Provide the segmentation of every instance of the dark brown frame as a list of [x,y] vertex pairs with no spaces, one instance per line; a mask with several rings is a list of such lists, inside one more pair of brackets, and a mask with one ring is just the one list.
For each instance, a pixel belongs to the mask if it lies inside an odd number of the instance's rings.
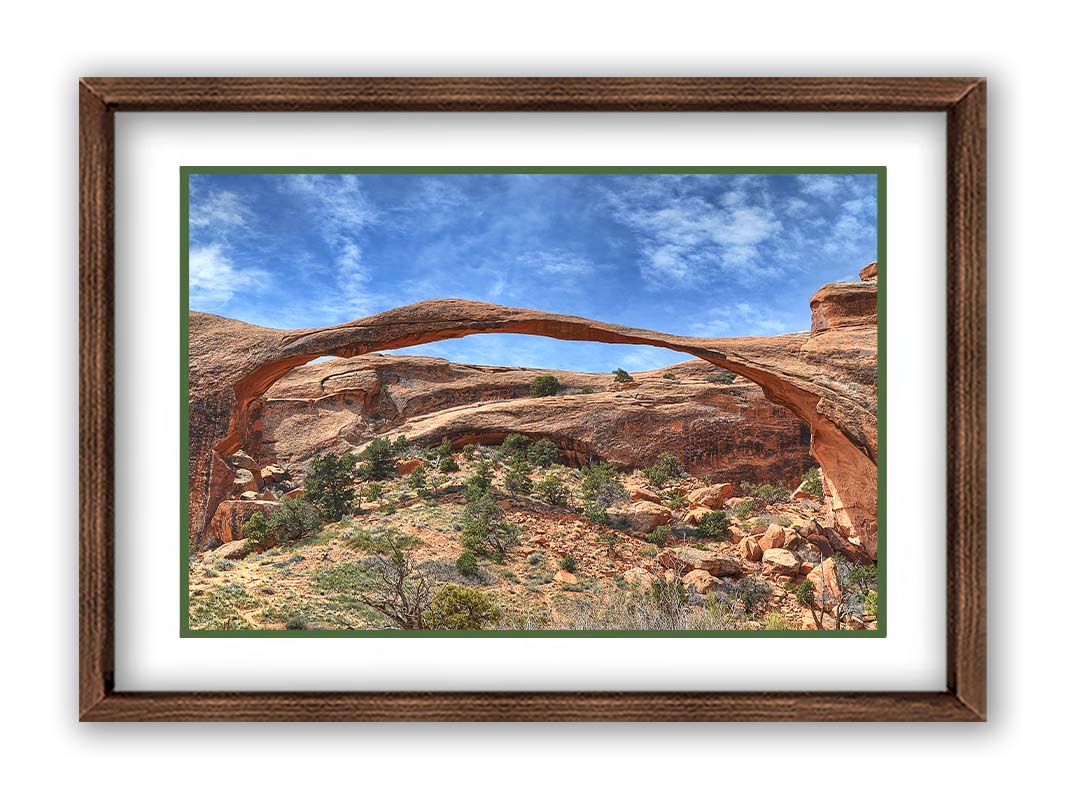
[[[981,721],[986,717],[986,424],[985,420],[986,324],[986,84],[974,78],[87,78],[80,81],[80,458],[80,719],[91,721],[297,721],[301,720],[578,721]],[[114,113],[140,111],[821,111],[918,111],[947,113],[947,274],[948,278],[947,377],[947,686],[942,692],[683,692],[120,692],[114,690],[114,357]]]

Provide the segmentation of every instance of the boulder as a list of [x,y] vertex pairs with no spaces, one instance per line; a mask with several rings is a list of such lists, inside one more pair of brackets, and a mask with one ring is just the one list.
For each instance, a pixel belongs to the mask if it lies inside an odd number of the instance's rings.
[[716,577],[723,576],[737,575],[743,572],[742,564],[737,558],[708,551],[687,547],[680,547],[666,552],[671,552],[683,573],[695,569],[703,570]]
[[799,488],[793,492],[791,496],[792,500],[796,501],[803,500],[816,501],[818,498],[814,495]]
[[682,519],[682,524],[693,529],[699,527],[701,521],[706,515],[710,513],[709,509],[705,507],[697,507],[685,513]]
[[842,594],[838,579],[835,559],[825,559],[821,563],[813,565],[813,569],[807,576],[813,586],[813,601],[819,608],[829,609],[841,603],[842,599]]
[[722,509],[726,500],[733,497],[734,488],[731,483],[720,483],[694,490],[687,495],[687,499],[690,505],[699,506],[714,510]]
[[225,543],[212,550],[210,554],[213,560],[225,559],[228,560],[239,560],[244,558],[252,552],[252,547],[250,542],[246,539],[240,539]]
[[868,282],[877,280],[878,272],[878,262],[876,261],[868,264],[860,270],[859,276],[861,281]]
[[426,466],[426,462],[421,459],[416,458],[398,462],[396,468],[397,473],[402,476],[405,476],[410,474],[418,468]]
[[241,493],[239,499],[246,501],[261,499],[259,495],[256,491],[249,490]]
[[757,537],[752,536],[742,539],[739,546],[741,557],[752,562],[757,562],[761,561],[763,552],[758,542]]
[[243,450],[238,450],[231,455],[228,460],[231,466],[236,470],[244,469],[254,473],[258,473],[260,468],[256,461]]
[[785,532],[784,545],[783,543],[784,548],[795,552],[806,544],[806,540],[795,531],[791,529],[787,529]]
[[739,544],[747,535],[745,531],[741,527],[734,525],[729,525],[728,530],[733,544]]
[[829,556],[833,554],[833,549],[830,543],[826,537],[818,533],[809,533],[804,537],[808,543],[817,548],[823,556]]
[[780,525],[774,524],[770,524],[759,540],[760,549],[765,552],[769,550],[783,548],[786,540],[786,534],[784,529]]
[[573,573],[561,569],[555,573],[553,580],[559,583],[574,585],[578,583],[578,579]]
[[262,468],[259,473],[262,485],[273,485],[289,478],[289,474],[287,470],[276,465],[269,465]]
[[260,488],[258,480],[255,474],[251,471],[245,468],[239,468],[235,470],[233,484],[235,493],[240,494],[247,492],[257,492]]
[[720,579],[712,575],[708,571],[701,569],[694,569],[685,574],[681,579],[683,584],[690,586],[699,594],[705,595],[716,585],[722,583]]
[[297,488],[292,490],[285,493],[284,497],[291,499],[295,499],[301,497],[304,493],[304,488]]
[[763,551],[762,560],[765,570],[774,575],[791,576],[799,573],[801,563],[799,558],[791,551],[781,548],[774,548]]
[[639,532],[646,533],[650,532],[660,525],[666,525],[671,523],[673,519],[673,513],[664,506],[646,501],[639,501],[620,510],[609,510],[609,516],[614,524],[623,527]]
[[657,504],[661,504],[661,500],[658,494],[649,489],[638,487],[631,491],[631,499],[635,501],[645,501]]
[[634,567],[620,574],[622,579],[629,585],[642,589],[648,589],[652,585],[654,578],[652,574],[646,569],[638,567]]

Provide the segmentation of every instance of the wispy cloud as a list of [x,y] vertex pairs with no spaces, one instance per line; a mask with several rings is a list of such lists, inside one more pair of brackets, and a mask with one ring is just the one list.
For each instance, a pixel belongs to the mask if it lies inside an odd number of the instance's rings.
[[190,301],[193,308],[209,307],[227,304],[236,294],[255,289],[265,288],[270,282],[270,276],[263,270],[245,266],[240,268],[226,255],[222,244],[217,242],[203,246],[189,248],[189,279]]
[[759,307],[751,303],[742,301],[728,305],[710,308],[707,313],[707,318],[692,322],[689,327],[690,335],[709,337],[772,335],[794,332],[798,329],[795,325],[792,330],[786,320],[767,307]]
[[245,200],[233,191],[209,191],[205,193],[199,193],[190,201],[189,224],[191,228],[211,228],[217,233],[223,232],[226,228],[245,227],[254,219],[254,215]]

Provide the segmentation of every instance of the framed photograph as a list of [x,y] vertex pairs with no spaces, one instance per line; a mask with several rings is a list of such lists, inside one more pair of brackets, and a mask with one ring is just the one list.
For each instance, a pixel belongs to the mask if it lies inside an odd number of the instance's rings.
[[90,720],[982,720],[985,716],[985,172],[985,83],[979,79],[90,79],[81,81],[81,719]]

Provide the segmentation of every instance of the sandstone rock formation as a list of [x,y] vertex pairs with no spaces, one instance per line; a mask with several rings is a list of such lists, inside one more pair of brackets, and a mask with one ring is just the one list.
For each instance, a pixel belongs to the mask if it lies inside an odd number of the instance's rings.
[[659,346],[692,355],[757,382],[769,399],[790,409],[811,429],[811,452],[822,468],[841,528],[859,539],[870,556],[877,552],[877,282],[852,282],[824,287],[812,299],[813,325],[810,333],[765,337],[706,339],[643,330],[564,315],[463,300],[433,300],[395,309],[341,325],[297,331],[272,330],[200,312],[189,312],[190,537],[195,548],[206,541],[205,532],[221,501],[232,494],[233,468],[224,460],[242,447],[255,407],[265,392],[287,372],[320,356],[353,356],[480,333],[523,333],[562,339]]
[[[574,467],[601,459],[629,468],[650,466],[662,452],[675,455],[690,474],[756,482],[795,481],[811,463],[809,429],[793,413],[766,400],[758,386],[742,378],[739,383],[708,382],[708,377],[732,376],[699,359],[655,371],[635,373],[633,383],[615,384],[612,375],[456,364],[441,358],[376,355],[334,360],[299,367],[277,382],[253,407],[243,442],[263,460],[284,462],[300,473],[311,456],[329,450],[340,452],[358,449],[373,437],[404,435],[412,445],[435,446],[447,437],[457,448],[469,443],[497,445],[511,432],[555,441],[565,462]],[[530,397],[530,384],[539,374],[553,374],[564,386],[560,396]],[[726,496],[733,490],[721,486],[717,493]],[[643,499],[658,503],[660,499],[651,493]]]

